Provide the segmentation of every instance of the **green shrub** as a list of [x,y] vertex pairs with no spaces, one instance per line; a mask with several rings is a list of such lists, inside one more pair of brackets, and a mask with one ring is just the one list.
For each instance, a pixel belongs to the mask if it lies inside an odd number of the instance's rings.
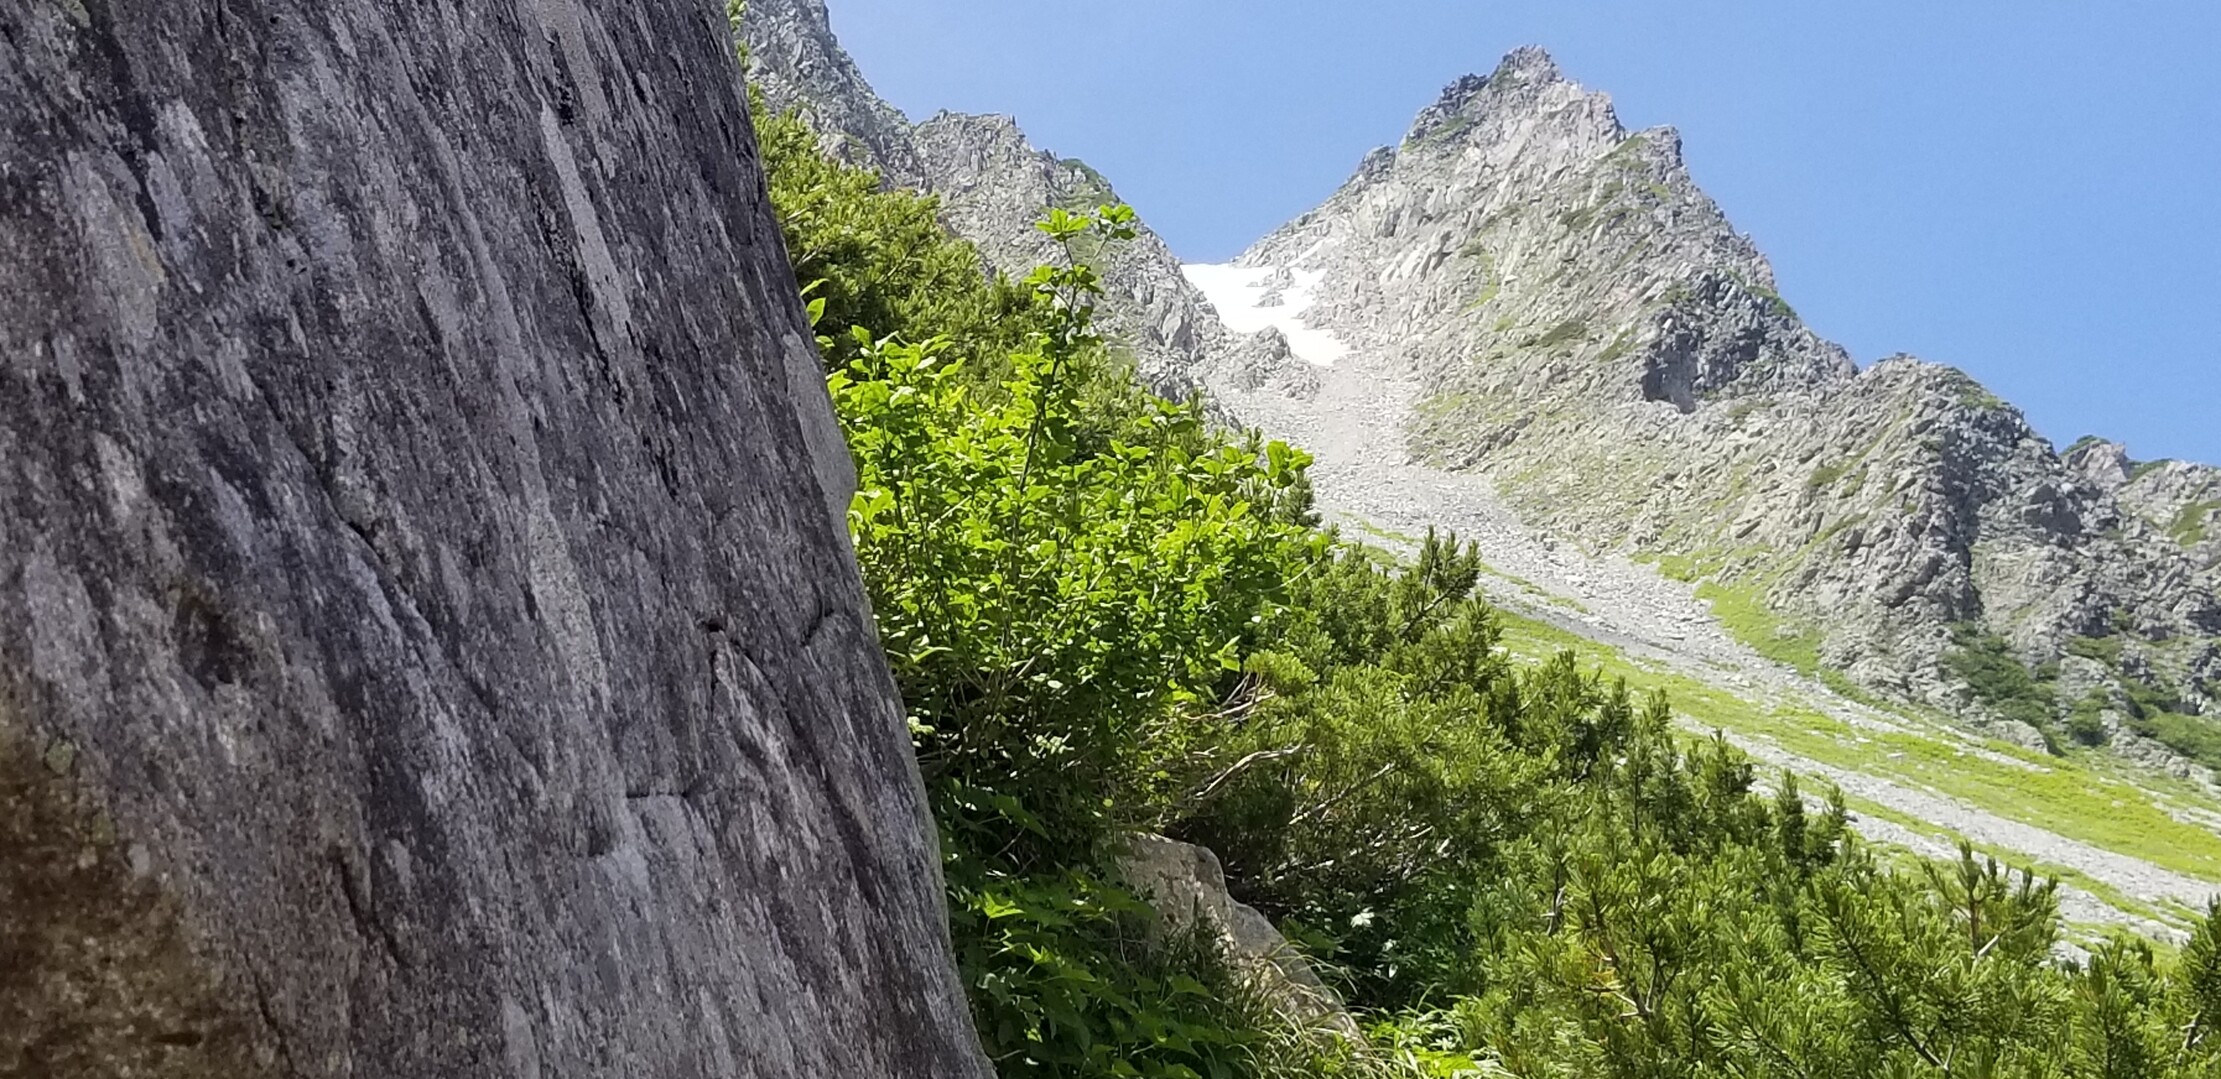
[[1846,476],[1852,466],[1852,462],[1838,462],[1817,467],[1807,480],[1807,489],[1811,491],[1820,491],[1834,486]]
[[2209,535],[2210,523],[2216,514],[2221,514],[2221,500],[2209,500],[2185,506],[2170,523],[2169,534],[2180,546],[2191,547],[2203,543]]
[[2221,724],[2210,718],[2157,709],[2143,710],[2130,721],[2130,726],[2140,734],[2158,741],[2184,756],[2212,767],[2221,768]]
[[2068,734],[2075,743],[2088,747],[2095,747],[2107,744],[2111,738],[2101,718],[2110,701],[2102,692],[2094,691],[2074,706],[2068,721]]
[[1944,668],[1967,685],[1977,699],[2001,716],[2047,732],[2057,721],[2057,701],[2052,685],[2056,672],[2049,678],[2020,659],[2002,637],[1971,623],[1955,629],[1955,647],[1945,655]]
[[2122,659],[2125,641],[2123,637],[2116,635],[2104,637],[2076,637],[2069,640],[2065,649],[2069,654],[2099,662],[2112,669],[2118,669]]

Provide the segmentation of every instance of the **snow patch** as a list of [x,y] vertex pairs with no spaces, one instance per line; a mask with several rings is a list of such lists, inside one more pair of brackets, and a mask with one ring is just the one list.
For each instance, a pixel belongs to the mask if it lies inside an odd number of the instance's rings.
[[1228,328],[1244,335],[1277,328],[1286,339],[1295,356],[1315,366],[1328,367],[1351,351],[1330,331],[1311,328],[1301,317],[1316,301],[1316,291],[1325,271],[1294,270],[1289,275],[1293,283],[1280,291],[1278,304],[1267,306],[1264,302],[1280,269],[1275,267],[1248,267],[1231,264],[1190,264],[1182,266],[1184,277],[1206,296]]

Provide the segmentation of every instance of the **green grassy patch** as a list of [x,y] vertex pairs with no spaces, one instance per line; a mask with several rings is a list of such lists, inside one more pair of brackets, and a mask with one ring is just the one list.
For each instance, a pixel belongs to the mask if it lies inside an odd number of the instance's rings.
[[1710,604],[1715,615],[1730,634],[1768,658],[1808,674],[1819,671],[1821,636],[1817,629],[1782,617],[1771,610],[1757,591],[1709,580],[1697,589],[1697,598]]
[[1817,467],[1806,482],[1808,490],[1817,491],[1835,486],[1839,482],[1847,475],[1853,464],[1852,462],[1839,462]]
[[1589,333],[1585,322],[1577,319],[1564,321],[1533,341],[1531,347],[1546,349],[1584,339]]
[[1599,357],[1601,361],[1609,363],[1621,359],[1631,351],[1634,340],[1634,329],[1631,327],[1624,330],[1610,343]]
[[2139,480],[2153,472],[2171,463],[2170,460],[2163,459],[2136,463],[2131,468],[2131,481]]
[[2077,637],[2070,640],[2065,649],[2071,655],[2094,660],[2112,668],[2119,668],[2123,656],[2125,639],[2119,636],[2103,637]]
[[1796,310],[1774,290],[1761,286],[1754,285],[1751,291],[1765,302],[1769,310],[1779,316],[1794,319],[1798,317]]
[[2210,520],[2216,513],[2221,513],[2221,500],[2210,500],[2197,503],[2184,507],[2174,519],[2169,528],[2169,534],[2177,543],[2185,547],[2193,547],[2208,539]]
[[1401,545],[1415,548],[1421,545],[1422,539],[1400,532],[1384,528],[1370,521],[1352,517],[1348,523],[1360,532],[1373,537]]
[[2221,833],[2177,819],[2147,789],[2141,776],[2132,781],[2111,774],[2116,763],[2104,755],[2077,753],[2061,759],[2002,742],[1973,742],[1939,729],[1930,734],[1908,715],[1905,731],[1858,728],[1797,703],[1765,704],[1684,675],[1630,660],[1620,651],[1530,619],[1500,612],[1506,648],[1518,658],[1540,661],[1565,649],[1607,677],[1625,679],[1634,691],[1666,691],[1677,712],[1702,726],[1769,741],[1798,756],[1953,798],[1973,807],[2193,877],[2221,882]]

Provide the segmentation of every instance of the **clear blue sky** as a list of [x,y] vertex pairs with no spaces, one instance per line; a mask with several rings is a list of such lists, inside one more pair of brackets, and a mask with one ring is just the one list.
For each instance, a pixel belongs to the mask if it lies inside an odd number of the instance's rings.
[[830,0],[836,29],[882,95],[916,117],[944,108],[1016,114],[1037,145],[1096,165],[1187,260],[1223,260],[1332,192],[1369,148],[1396,141],[1413,114],[1459,74],[1487,71],[1515,45],[1544,45],[1573,79],[1611,94],[1628,126],[1677,125],[1696,178],[1774,261],[1786,295],[1819,331],[1847,345],[1863,364],[1900,350],[1967,369],[2028,411],[2040,430],[2062,445],[2087,432],[2122,439],[2139,458],[2183,457],[2221,464],[2221,1],[1872,0],[1863,3],[1409,0],[1148,0],[1092,5],[1014,0]]

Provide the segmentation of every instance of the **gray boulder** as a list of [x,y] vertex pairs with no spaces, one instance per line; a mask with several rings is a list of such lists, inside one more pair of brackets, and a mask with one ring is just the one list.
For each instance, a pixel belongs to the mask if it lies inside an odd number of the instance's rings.
[[1120,867],[1125,878],[1158,913],[1162,931],[1172,934],[1199,933],[1222,953],[1237,975],[1281,1012],[1300,1023],[1362,1041],[1362,1033],[1336,993],[1320,979],[1311,965],[1263,914],[1230,896],[1218,857],[1208,849],[1154,835],[1133,836]]

